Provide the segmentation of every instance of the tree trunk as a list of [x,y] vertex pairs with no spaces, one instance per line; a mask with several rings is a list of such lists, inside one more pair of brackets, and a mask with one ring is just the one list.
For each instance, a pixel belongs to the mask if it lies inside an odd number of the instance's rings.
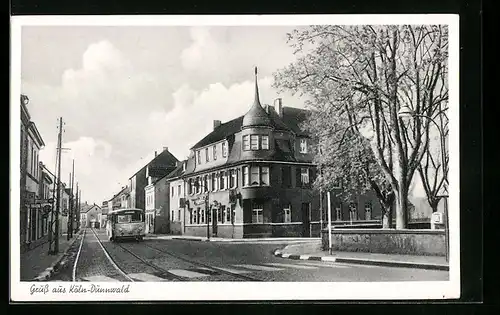
[[396,201],[396,229],[406,229],[408,221],[407,214],[408,216],[408,204],[407,199],[408,195],[406,186],[404,181],[400,180],[398,189],[395,191]]
[[382,228],[385,229],[390,229],[392,226],[392,206],[388,205],[390,206],[382,206],[383,215],[382,222]]

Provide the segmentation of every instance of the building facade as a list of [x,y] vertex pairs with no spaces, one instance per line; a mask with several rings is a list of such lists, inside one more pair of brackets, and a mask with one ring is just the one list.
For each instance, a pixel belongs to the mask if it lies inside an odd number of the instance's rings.
[[30,243],[36,241],[39,237],[39,230],[40,221],[42,216],[40,208],[35,208],[31,205],[42,198],[40,187],[41,171],[39,160],[39,152],[45,145],[45,144],[35,124],[31,119],[27,106],[29,101],[27,96],[21,94],[21,138],[20,149],[21,161],[20,165],[21,173],[20,188],[21,194],[20,203],[20,214],[21,250],[23,251],[30,247]]
[[101,228],[105,228],[107,223],[108,204],[108,201],[103,201],[101,207],[101,217],[100,224]]
[[180,162],[180,164],[174,171],[167,175],[166,179],[169,189],[170,196],[169,199],[169,216],[170,234],[180,235],[185,233],[184,207],[185,203],[185,184],[184,180],[182,176],[186,170],[187,160]]
[[187,161],[186,171],[182,177],[186,183],[186,203],[184,209],[185,233],[191,235],[206,236],[207,231],[213,236],[235,238],[258,237],[295,236],[311,237],[319,235],[319,195],[311,188],[316,176],[316,168],[313,164],[313,143],[308,135],[301,130],[299,125],[306,117],[307,111],[300,109],[282,106],[281,99],[276,100],[274,107],[261,105],[256,80],[254,103],[245,115],[223,124],[219,121],[214,121],[214,130],[191,148],[191,154]]
[[130,207],[145,210],[145,188],[148,184],[148,178],[151,173],[155,173],[155,176],[159,178],[169,173],[175,168],[178,161],[176,157],[169,152],[167,147],[164,147],[162,152],[158,154],[155,151],[155,157],[148,163],[131,177],[129,178],[130,194]]

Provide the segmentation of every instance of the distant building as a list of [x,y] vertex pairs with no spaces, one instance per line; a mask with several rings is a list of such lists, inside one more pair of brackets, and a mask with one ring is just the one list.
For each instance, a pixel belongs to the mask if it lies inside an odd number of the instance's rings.
[[101,209],[98,205],[94,204],[90,205],[86,203],[81,206],[80,217],[80,224],[81,228],[88,228],[92,227],[96,228],[100,228],[99,217],[102,214]]
[[125,186],[107,202],[107,207],[109,211],[119,209],[129,208],[130,206],[130,188],[127,186]]
[[145,188],[148,184],[148,178],[150,175],[158,178],[163,176],[174,170],[177,162],[178,162],[177,158],[170,153],[167,147],[164,147],[163,151],[158,154],[155,151],[155,157],[148,163],[133,175],[129,178],[130,196],[130,207],[145,210]]

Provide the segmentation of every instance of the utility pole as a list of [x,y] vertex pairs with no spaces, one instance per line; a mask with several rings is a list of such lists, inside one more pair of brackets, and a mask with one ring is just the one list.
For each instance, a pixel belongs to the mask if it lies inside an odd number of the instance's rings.
[[75,230],[78,231],[79,229],[79,194],[78,181],[76,184],[76,195],[75,210],[75,214],[74,218],[76,222],[76,226]]
[[59,122],[58,146],[57,157],[58,161],[57,178],[57,187],[56,198],[57,200],[55,212],[55,240],[53,254],[58,254],[59,250],[59,221],[60,205],[60,201],[61,195],[60,188],[61,180],[60,182],[61,168],[61,164],[62,142],[62,127],[63,123],[62,121],[62,117],[60,117]]
[[73,215],[73,206],[74,200],[73,193],[73,189],[74,183],[73,185],[74,179],[74,161],[73,159],[72,172],[71,174],[70,172],[70,197],[68,211],[67,235],[67,240],[69,240],[72,238],[73,224],[73,219],[72,221]]
[[331,206],[331,193],[329,190],[327,193],[327,199],[328,205],[327,203],[328,211],[328,227],[329,245],[329,253],[331,256],[332,252],[332,226],[331,221],[332,223]]

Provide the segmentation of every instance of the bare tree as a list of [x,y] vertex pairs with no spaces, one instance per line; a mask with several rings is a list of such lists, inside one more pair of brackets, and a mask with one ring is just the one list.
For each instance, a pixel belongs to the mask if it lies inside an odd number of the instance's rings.
[[316,136],[322,141],[332,137],[341,142],[349,139],[349,134],[356,134],[368,140],[372,155],[383,177],[390,186],[395,199],[396,228],[403,229],[408,225],[408,190],[414,174],[428,148],[430,121],[422,119],[405,121],[397,115],[402,105],[409,107],[418,115],[433,116],[442,103],[448,100],[447,69],[448,31],[446,26],[435,25],[405,26],[337,26],[327,25],[295,30],[288,38],[298,57],[297,61],[275,73],[275,87],[309,95],[313,101],[307,103],[317,114],[308,122],[317,124]]

